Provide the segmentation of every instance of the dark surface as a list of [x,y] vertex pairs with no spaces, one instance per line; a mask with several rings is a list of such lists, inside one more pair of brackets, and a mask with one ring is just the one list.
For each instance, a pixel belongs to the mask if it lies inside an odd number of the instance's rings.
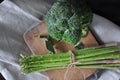
[[119,25],[120,27],[120,7],[119,9],[120,5],[120,0],[88,0],[88,3],[90,7],[91,7],[93,12],[102,16],[106,18]]
[[0,80],[5,80],[3,76],[0,74]]
[[2,1],[4,0],[0,0],[0,4]]

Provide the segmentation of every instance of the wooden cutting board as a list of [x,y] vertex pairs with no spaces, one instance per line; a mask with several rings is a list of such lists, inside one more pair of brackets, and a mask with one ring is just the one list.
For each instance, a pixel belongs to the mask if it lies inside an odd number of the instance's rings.
[[[26,43],[30,49],[33,55],[41,55],[48,54],[48,52],[45,45],[45,39],[41,39],[40,36],[41,35],[47,35],[47,27],[45,23],[46,22],[43,22],[40,24],[35,28],[33,28],[26,32],[23,37],[24,37],[24,39]],[[65,76],[65,74],[67,69],[62,69],[50,70],[42,73],[46,75],[51,79],[49,80],[86,80],[84,79],[90,76],[90,75],[94,73],[96,69],[85,69],[75,68],[71,68],[71,70],[70,68]],[[57,53],[64,52],[71,50],[73,50],[71,51],[75,50],[74,46],[68,44],[64,42],[55,42],[56,44],[54,46],[55,50]],[[84,43],[85,47],[90,47],[97,46],[98,44],[91,32],[89,32],[88,36],[84,38],[83,37],[80,41]],[[66,75],[66,79],[64,79],[65,77]]]

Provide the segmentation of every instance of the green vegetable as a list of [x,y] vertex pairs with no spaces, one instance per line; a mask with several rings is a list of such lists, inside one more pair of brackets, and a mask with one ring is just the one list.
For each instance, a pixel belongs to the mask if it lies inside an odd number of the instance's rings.
[[[108,46],[110,47],[103,47],[91,48],[87,48],[73,51],[74,57],[75,55],[74,59],[75,57],[75,62],[74,62],[77,68],[90,68],[107,69],[118,69],[120,64],[120,62],[119,57],[120,59],[119,49],[117,47],[113,46]],[[63,68],[67,68],[68,65],[72,63],[69,62],[71,61],[71,57],[69,52],[65,52],[67,53],[56,54],[52,54],[39,56],[35,56],[23,57],[20,59],[20,63],[21,69],[23,73],[28,74],[26,73],[38,72],[54,69]]]
[[49,53],[54,54],[52,53],[56,53],[55,52],[53,47],[52,38],[49,36],[47,40],[46,41],[46,48],[48,49]]
[[46,21],[48,28],[47,26],[48,30],[48,33],[50,36],[58,41],[61,41],[62,40],[70,44],[75,45],[78,43],[81,38],[87,36],[89,30],[88,29],[88,28],[90,25],[91,24],[93,15],[91,9],[87,6],[86,1],[87,0],[57,0],[53,5],[49,11],[47,12],[46,17]]
[[83,49],[84,47],[84,45],[81,41],[79,44],[74,47],[77,49]]

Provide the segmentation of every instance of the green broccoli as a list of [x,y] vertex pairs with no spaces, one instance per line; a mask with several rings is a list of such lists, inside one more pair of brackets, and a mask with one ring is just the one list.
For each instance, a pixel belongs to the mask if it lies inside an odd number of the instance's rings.
[[70,44],[75,45],[78,43],[81,38],[87,36],[89,30],[88,29],[88,28],[90,25],[91,24],[93,15],[91,9],[87,6],[86,1],[87,0],[57,0],[53,5],[49,11],[47,12],[46,16],[45,20],[46,18],[47,27],[49,36],[50,36],[58,41],[61,41],[62,40]]

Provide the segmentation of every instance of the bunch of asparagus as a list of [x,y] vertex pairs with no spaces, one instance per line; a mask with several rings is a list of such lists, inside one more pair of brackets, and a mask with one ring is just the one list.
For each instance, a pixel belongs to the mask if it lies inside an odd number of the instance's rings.
[[[76,50],[72,52],[74,55],[75,62],[73,63],[78,63],[74,65],[77,67],[80,68],[89,68],[106,69],[118,69],[120,65],[120,58],[119,49],[115,46],[103,46],[99,47],[87,48],[84,49]],[[71,57],[69,53],[70,52],[65,52],[67,53],[56,54],[52,54],[36,56],[25,56],[20,59],[20,63],[21,69],[24,74],[35,72],[40,72],[53,69],[63,68],[67,68],[68,65],[71,64]]]

